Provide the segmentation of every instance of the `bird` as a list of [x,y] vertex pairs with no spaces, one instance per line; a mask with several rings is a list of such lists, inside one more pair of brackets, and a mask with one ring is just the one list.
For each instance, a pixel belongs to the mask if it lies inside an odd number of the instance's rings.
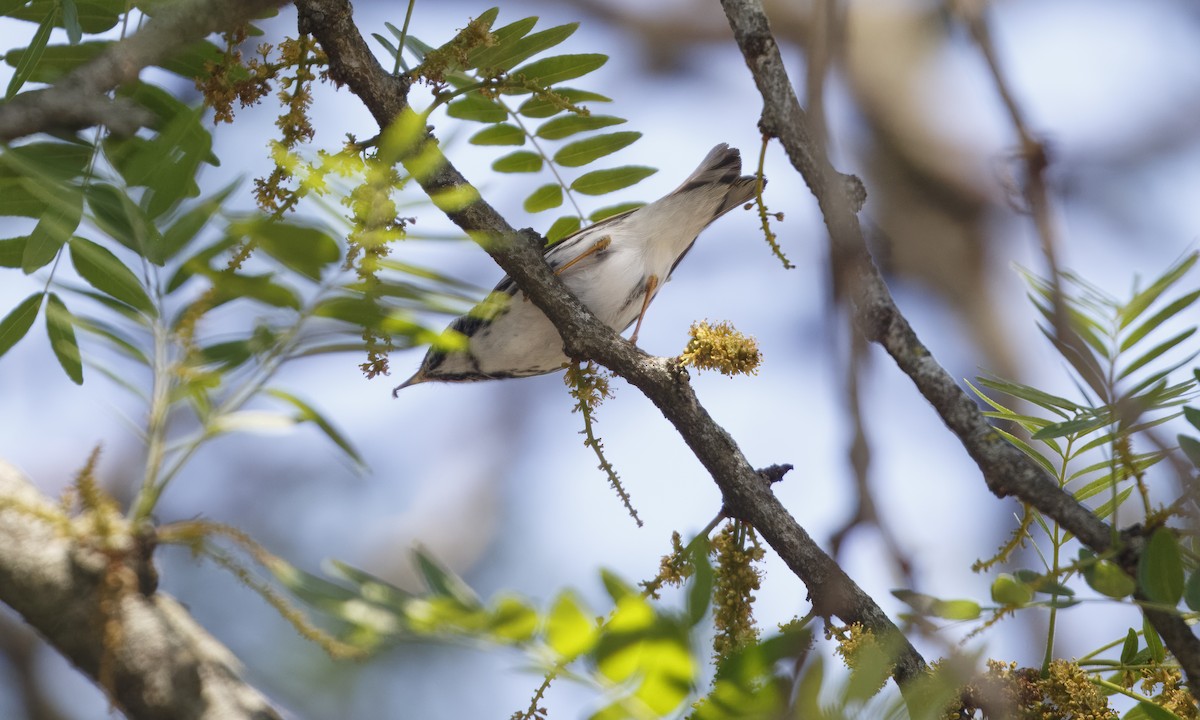
[[[632,210],[600,220],[545,248],[544,259],[570,290],[600,320],[619,333],[636,323],[630,339],[635,345],[647,308],[704,228],[734,208],[748,202],[757,193],[758,176],[743,175],[740,151],[724,143],[716,145],[680,186],[662,198]],[[483,302],[448,326],[466,338],[464,349],[430,348],[416,373],[393,391],[394,396],[403,388],[426,382],[466,382],[542,375],[564,368],[570,361],[564,353],[561,337],[549,319],[505,276]]]

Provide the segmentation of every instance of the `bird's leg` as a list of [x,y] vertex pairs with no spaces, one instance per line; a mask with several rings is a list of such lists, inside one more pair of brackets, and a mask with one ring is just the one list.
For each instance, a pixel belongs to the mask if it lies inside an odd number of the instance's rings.
[[612,241],[612,237],[606,235],[598,240],[586,250],[556,270],[556,274],[560,275],[577,263],[586,258],[609,247]]
[[648,306],[659,283],[658,275],[650,275],[646,281],[646,286],[645,295],[642,306],[638,316],[634,331],[630,338],[630,342],[636,344],[641,325]]

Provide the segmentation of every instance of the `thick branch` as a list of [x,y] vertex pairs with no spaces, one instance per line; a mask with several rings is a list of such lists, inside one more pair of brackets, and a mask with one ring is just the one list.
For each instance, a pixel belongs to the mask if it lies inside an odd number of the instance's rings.
[[[999,497],[1015,496],[1057,521],[1097,553],[1113,547],[1112,529],[1057,485],[1035,462],[995,432],[974,402],[932,356],[901,313],[867,251],[853,205],[822,147],[813,145],[806,120],[773,37],[760,0],[720,0],[764,102],[761,126],[765,134],[779,139],[793,163],[816,196],[838,255],[854,260],[851,293],[857,325],[869,339],[882,345],[928,400],[979,467],[990,490]],[[1200,642],[1178,614],[1146,610],[1146,614],[1187,673],[1193,686],[1200,681]],[[1128,552],[1121,557],[1127,570],[1135,570],[1136,556]]]
[[109,100],[107,93],[120,86],[136,80],[142,70],[178,53],[180,49],[217,31],[234,28],[255,17],[283,4],[285,0],[180,0],[162,5],[139,32],[111,46],[91,61],[75,69],[49,88],[22,94],[0,105],[0,143],[36,133],[50,131],[73,131],[96,125],[105,125],[117,133],[132,133],[152,118],[145,110],[126,102]]
[[[231,652],[200,627],[177,601],[161,593],[144,594],[137,588],[137,572],[128,558],[77,542],[48,520],[61,512],[14,468],[0,460],[0,600],[9,605],[84,673],[95,680],[108,677],[106,689],[115,704],[137,720],[268,720],[281,717],[258,691],[244,682],[240,665]],[[129,578],[130,583],[113,582],[114,578]]]
[[[478,199],[461,208],[445,210],[452,221],[481,243],[528,297],[551,319],[562,337],[568,356],[599,361],[640,389],[662,411],[721,488],[728,514],[750,522],[808,587],[815,609],[825,616],[834,615],[847,622],[860,622],[877,634],[896,637],[901,650],[894,676],[902,684],[920,674],[925,664],[882,611],[807,534],[770,491],[769,484],[758,475],[727,432],[716,423],[698,401],[683,369],[667,360],[646,355],[599,321],[570,293],[543,261],[539,245],[522,237],[485,201]],[[374,95],[374,88],[386,86],[388,74],[369,51],[351,20],[348,0],[297,0],[301,30],[313,33],[329,57],[333,77],[344,81],[385,128],[405,106],[404,99],[384,101]],[[424,190],[434,199],[470,185],[447,160],[438,156],[436,174],[413,173]],[[423,159],[428,162],[430,149],[423,148]]]

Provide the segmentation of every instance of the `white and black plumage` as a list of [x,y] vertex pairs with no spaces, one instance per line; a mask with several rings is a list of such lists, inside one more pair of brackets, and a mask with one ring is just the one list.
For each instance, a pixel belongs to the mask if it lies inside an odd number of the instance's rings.
[[[636,321],[639,327],[646,308],[703,229],[722,215],[753,197],[757,178],[741,175],[740,151],[723,143],[713,148],[698,167],[678,188],[655,202],[593,224],[546,248],[545,259],[576,297],[602,321],[620,333]],[[431,348],[416,374],[396,389],[428,381],[460,382],[539,375],[561,369],[567,361],[557,329],[519,290],[508,276],[503,278],[487,301],[449,326],[470,339],[466,351],[448,352]],[[637,329],[630,340],[636,341]]]

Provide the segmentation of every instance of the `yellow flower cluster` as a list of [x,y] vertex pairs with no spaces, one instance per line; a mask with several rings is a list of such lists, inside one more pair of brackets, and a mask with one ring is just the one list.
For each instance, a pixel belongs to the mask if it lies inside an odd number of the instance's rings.
[[758,367],[761,363],[762,357],[755,340],[740,333],[727,321],[712,325],[707,321],[694,323],[689,331],[690,341],[679,359],[681,363],[703,370],[717,370],[729,376],[737,374],[756,374]]

